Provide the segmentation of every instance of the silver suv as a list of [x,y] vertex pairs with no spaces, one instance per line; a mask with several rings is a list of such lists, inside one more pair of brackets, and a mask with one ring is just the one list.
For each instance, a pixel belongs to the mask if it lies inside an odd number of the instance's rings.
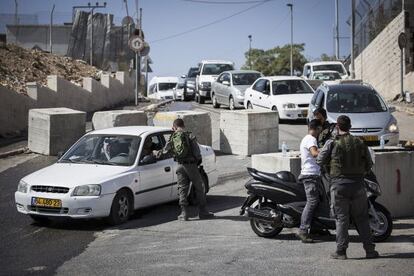
[[359,84],[352,83],[329,82],[325,82],[318,87],[313,97],[309,106],[308,119],[313,119],[313,112],[316,108],[321,107],[327,111],[327,118],[329,122],[335,123],[339,115],[346,115],[351,118],[352,127],[350,131],[353,135],[358,136],[366,142],[370,146],[375,146],[379,145],[381,136],[383,136],[386,145],[397,145],[399,141],[399,130],[396,119],[391,113],[395,111],[395,107],[389,107],[381,96],[375,90],[372,86],[363,83]]

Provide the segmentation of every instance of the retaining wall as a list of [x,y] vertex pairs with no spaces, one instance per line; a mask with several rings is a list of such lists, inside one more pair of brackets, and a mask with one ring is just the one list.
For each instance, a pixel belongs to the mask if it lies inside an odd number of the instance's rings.
[[100,82],[90,78],[84,78],[81,86],[75,84],[55,75],[48,76],[47,81],[47,86],[42,86],[35,82],[27,83],[27,95],[21,94],[10,90],[0,85],[0,136],[4,136],[26,130],[28,123],[28,113],[29,109],[38,108],[65,107],[77,110],[89,112],[100,110],[134,99],[134,78],[129,76],[129,74],[124,72],[117,72],[114,78],[108,74],[103,74]]

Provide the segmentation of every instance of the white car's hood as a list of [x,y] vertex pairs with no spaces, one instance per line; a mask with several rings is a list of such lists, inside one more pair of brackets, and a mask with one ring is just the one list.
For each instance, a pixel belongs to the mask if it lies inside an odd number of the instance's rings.
[[392,115],[388,112],[377,112],[373,113],[328,113],[328,120],[331,122],[335,122],[340,115],[344,115],[348,116],[351,120],[352,128],[386,128],[392,117]]
[[168,89],[170,90],[162,90],[157,93],[161,96],[172,96],[174,92],[173,89]]
[[312,93],[306,93],[302,94],[294,94],[278,95],[271,97],[279,104],[291,103],[298,104],[309,104],[314,94]]
[[131,169],[129,167],[105,165],[85,164],[57,163],[35,172],[23,178],[24,181],[30,185],[43,185],[65,187],[70,188],[86,184],[99,184],[105,181],[109,180],[126,173]]

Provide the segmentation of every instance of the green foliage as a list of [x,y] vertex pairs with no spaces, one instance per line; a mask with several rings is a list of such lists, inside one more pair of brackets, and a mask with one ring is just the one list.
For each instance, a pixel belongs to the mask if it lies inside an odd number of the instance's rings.
[[[252,65],[252,70],[256,70],[262,72],[265,76],[280,75],[290,75],[290,43],[281,47],[278,46],[274,48],[268,50],[258,49],[251,49],[251,54],[249,59],[249,51],[245,52],[246,62],[242,67],[242,69],[249,69],[250,61]],[[304,65],[307,61],[303,54],[305,44],[293,44],[293,67],[294,71],[302,71]]]
[[337,60],[335,56],[329,56],[328,54],[324,53],[320,56],[319,60],[320,58],[320,61],[335,61]]

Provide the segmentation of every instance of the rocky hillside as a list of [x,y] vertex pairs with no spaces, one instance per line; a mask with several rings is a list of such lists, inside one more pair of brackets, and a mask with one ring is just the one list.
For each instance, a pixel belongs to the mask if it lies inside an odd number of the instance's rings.
[[99,81],[101,73],[98,69],[85,63],[83,60],[72,60],[71,58],[54,55],[49,53],[45,53],[37,50],[29,50],[10,44],[0,44],[0,84],[10,89],[20,93],[26,93],[26,88],[25,84],[28,82],[36,82],[46,86],[48,75],[57,75],[67,80],[80,85],[83,77],[92,77]]

